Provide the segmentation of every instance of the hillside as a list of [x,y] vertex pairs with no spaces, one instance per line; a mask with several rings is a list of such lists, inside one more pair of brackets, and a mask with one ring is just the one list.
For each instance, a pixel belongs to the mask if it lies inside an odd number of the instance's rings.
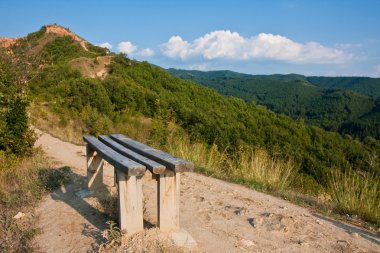
[[[40,30],[20,39],[8,48],[7,53],[2,52],[2,56],[10,58],[20,85],[24,86],[29,100],[33,104],[30,108],[31,122],[38,127],[67,139],[73,137],[72,141],[78,141],[84,133],[88,133],[96,135],[102,133],[119,132],[194,161],[199,172],[239,183],[262,190],[283,193],[287,191],[301,192],[316,197],[328,193],[337,211],[357,213],[364,220],[379,224],[377,185],[380,168],[380,142],[372,138],[366,138],[363,142],[315,127],[306,125],[302,120],[295,120],[284,115],[277,114],[255,103],[248,103],[236,97],[225,97],[214,90],[190,81],[174,77],[165,71],[146,62],[134,61],[121,54],[117,55],[86,42],[84,47],[82,42],[69,34],[49,33],[46,26]],[[374,194],[364,201],[360,191],[357,202],[347,208],[341,197],[332,193],[334,180],[344,180],[346,173],[359,182],[359,188],[368,180],[368,188],[374,187]],[[256,173],[254,163],[262,162],[262,171]],[[360,109],[369,111],[372,104],[368,101],[368,108]],[[358,101],[367,99],[363,96],[358,96]],[[96,75],[101,69],[104,74]],[[311,86],[307,82],[301,85]],[[312,91],[318,94],[318,89]],[[295,77],[289,76],[289,80]]]
[[342,78],[338,77],[307,77],[295,74],[285,75],[250,75],[227,71],[213,71],[207,72],[169,69],[168,72],[183,79],[193,81],[214,89],[225,95],[240,97],[248,102],[254,101],[275,112],[284,114],[296,119],[304,119],[306,123],[318,126],[330,131],[336,131],[343,134],[347,134],[364,139],[367,135],[379,139],[380,135],[380,119],[378,113],[380,89],[380,79],[355,77]]

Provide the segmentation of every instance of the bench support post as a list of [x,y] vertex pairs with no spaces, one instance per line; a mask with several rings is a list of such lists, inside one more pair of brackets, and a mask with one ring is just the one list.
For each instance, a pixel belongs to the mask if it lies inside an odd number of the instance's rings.
[[157,190],[158,194],[157,198],[158,212],[158,225],[161,231],[170,231],[179,229],[179,210],[180,188],[180,173],[176,173],[172,171],[166,170],[164,173],[157,175],[158,181],[158,188]]
[[126,230],[128,235],[129,234],[144,230],[143,229],[143,203],[142,180],[142,176],[127,176],[126,174],[115,168],[117,172],[118,187],[119,203],[119,225],[121,230]]
[[86,145],[87,175],[87,184],[88,188],[92,190],[97,189],[103,186],[103,171],[104,161],[99,154],[95,154],[95,151],[88,145]]

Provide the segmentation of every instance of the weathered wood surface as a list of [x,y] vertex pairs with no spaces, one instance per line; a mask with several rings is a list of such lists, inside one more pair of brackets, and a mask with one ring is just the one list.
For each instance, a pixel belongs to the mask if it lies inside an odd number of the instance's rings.
[[125,147],[117,142],[113,140],[109,137],[105,135],[100,135],[99,138],[100,141],[107,145],[114,150],[123,155],[143,165],[153,173],[156,174],[160,174],[164,172],[166,168],[165,166],[156,162]]
[[179,221],[180,187],[180,173],[176,173],[172,171],[164,171],[166,172],[156,176],[158,177],[157,195],[158,215],[158,225],[161,231],[171,231],[179,229]]
[[145,166],[125,157],[103,143],[97,139],[93,136],[87,136],[89,135],[83,137],[84,141],[90,146],[90,148],[94,150],[101,155],[102,158],[112,165],[118,170],[120,170],[129,176],[140,176],[144,175],[146,169]]
[[118,184],[119,206],[119,225],[121,230],[126,230],[127,234],[131,234],[143,230],[143,199],[142,184],[142,180],[141,176],[128,176],[121,171],[118,170],[117,173]]
[[104,161],[100,155],[98,154],[87,144],[86,146],[86,150],[87,172],[87,185],[89,189],[94,190],[103,187],[103,171]]
[[141,155],[148,157],[148,158],[166,166],[166,168],[175,172],[182,172],[193,171],[194,167],[193,163],[173,156],[169,154],[159,150],[153,148],[129,138],[121,134],[114,134],[110,136],[110,137],[117,142],[126,147]]

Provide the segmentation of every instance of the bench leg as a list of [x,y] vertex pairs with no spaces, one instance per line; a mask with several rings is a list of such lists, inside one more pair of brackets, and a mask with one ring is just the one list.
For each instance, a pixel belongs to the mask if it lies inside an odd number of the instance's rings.
[[90,148],[88,144],[86,147],[87,167],[87,185],[89,189],[95,189],[99,188],[103,186],[103,170],[104,160],[99,155],[95,154],[95,151]]
[[179,210],[180,188],[180,174],[171,171],[167,171],[157,176],[158,176],[158,195],[157,199],[158,203],[158,225],[161,231],[170,231],[179,229]]
[[124,173],[118,170],[117,171],[118,188],[119,202],[119,225],[121,230],[126,230],[128,234],[131,234],[143,230],[143,207],[142,176],[128,176]]

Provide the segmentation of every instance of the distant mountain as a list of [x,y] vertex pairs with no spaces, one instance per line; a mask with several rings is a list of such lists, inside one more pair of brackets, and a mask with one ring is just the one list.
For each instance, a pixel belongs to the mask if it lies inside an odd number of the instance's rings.
[[[376,96],[380,95],[380,79],[359,77],[307,77],[295,74],[283,75],[251,75],[238,73],[230,71],[211,71],[207,72],[187,70],[167,69],[168,72],[180,78],[193,81],[214,89],[225,95],[239,97],[248,102],[252,101],[265,106],[272,111],[290,116],[295,119],[303,119],[309,124],[320,126],[325,129],[351,135],[362,138],[370,136],[380,139],[380,115],[379,111],[380,99]],[[367,97],[369,93],[373,95]]]
[[319,77],[313,76],[311,77],[306,77],[306,80],[316,86],[327,89],[345,89],[354,91],[370,97],[376,98],[380,98],[380,78],[360,77]]

